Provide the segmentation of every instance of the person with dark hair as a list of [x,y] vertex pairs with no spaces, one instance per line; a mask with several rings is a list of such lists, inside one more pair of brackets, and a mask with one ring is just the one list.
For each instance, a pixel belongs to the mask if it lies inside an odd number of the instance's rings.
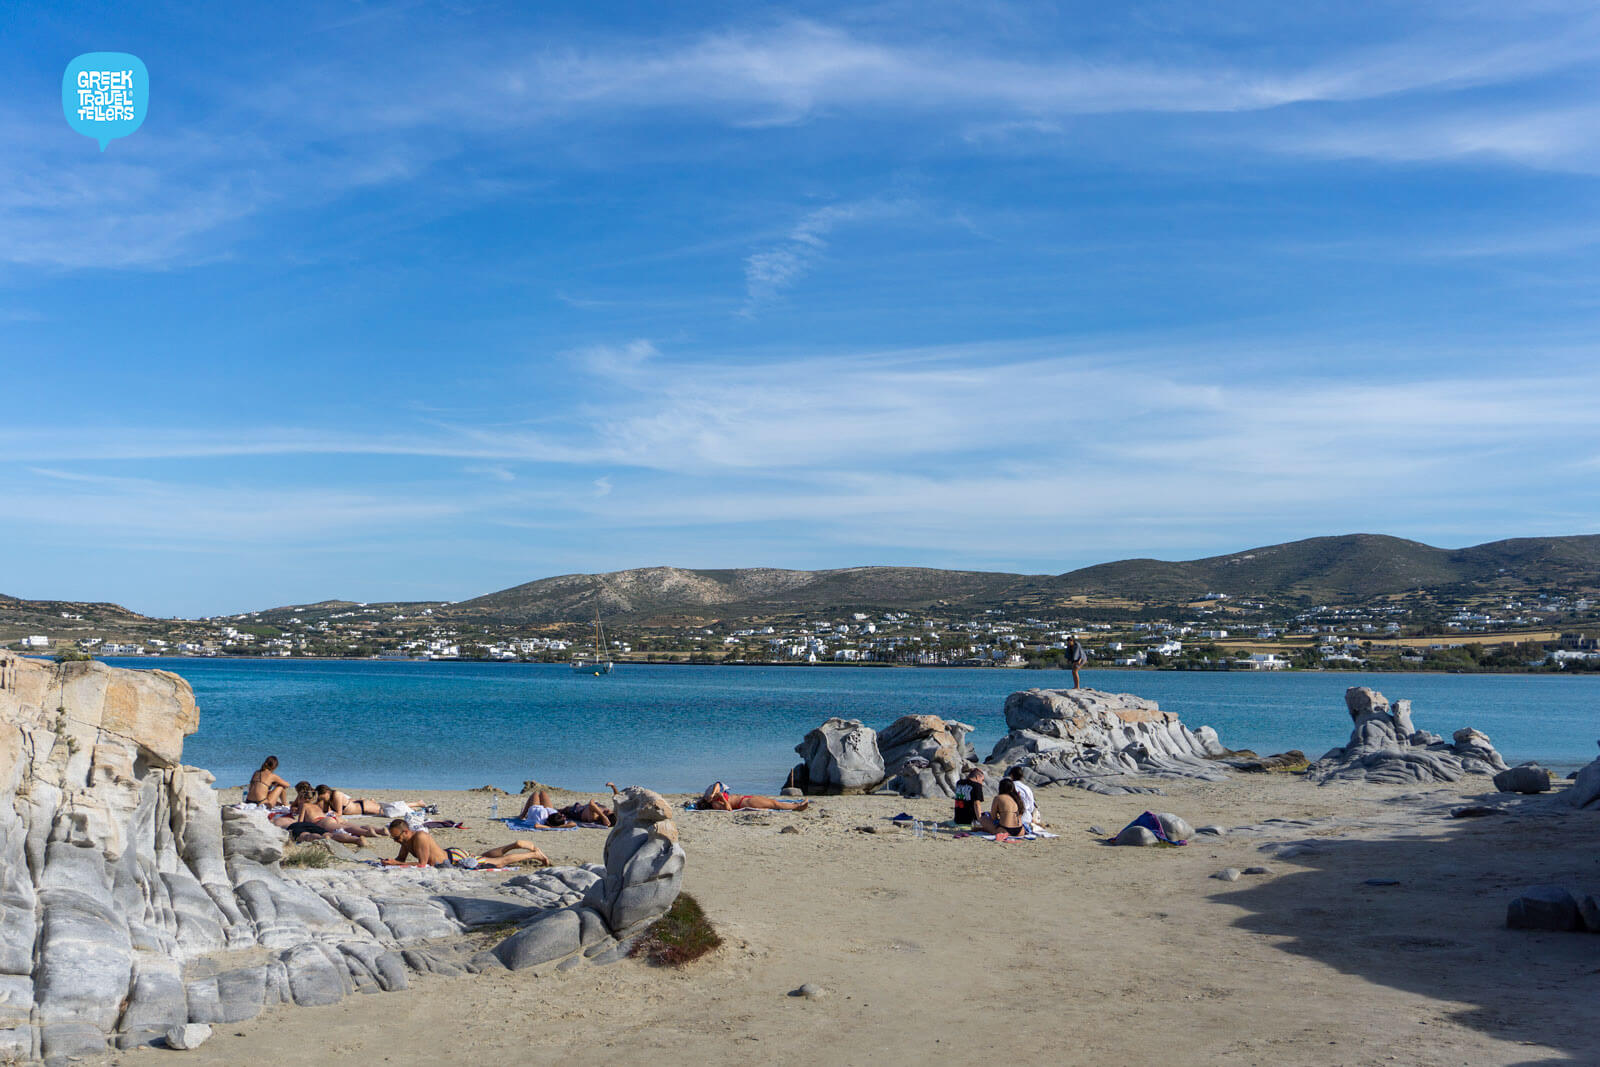
[[1080,676],[1080,670],[1088,661],[1088,655],[1086,650],[1077,639],[1075,635],[1069,635],[1065,643],[1065,651],[1067,662],[1073,677],[1073,688],[1081,687]]
[[288,782],[274,773],[279,764],[278,758],[274,755],[269,755],[258,770],[251,778],[246,790],[245,799],[247,803],[277,806],[287,803]]
[[979,828],[1000,838],[1007,836],[1022,836],[1025,832],[1022,822],[1021,805],[1017,798],[1016,781],[1005,777],[999,783],[990,811],[980,815],[977,824]]
[[702,809],[727,811],[744,810],[776,810],[805,811],[809,806],[809,800],[791,801],[779,800],[759,795],[744,795],[732,794],[717,781],[702,796],[699,805]]
[[1046,825],[1039,818],[1035,796],[1033,790],[1024,780],[1024,768],[1018,764],[1007,771],[1006,778],[1014,783],[1016,795],[1022,809],[1022,822],[1025,827]]
[[[549,792],[540,788],[530,795],[518,817],[519,821],[546,828],[558,829],[575,824],[597,824],[610,827],[614,822],[615,808],[608,809],[596,801],[578,802],[562,807],[556,807]],[[607,782],[614,796],[618,795],[617,787],[613,783]]]
[[985,774],[981,767],[973,766],[967,772],[954,786],[954,823],[961,826],[972,826],[978,819],[984,798]]

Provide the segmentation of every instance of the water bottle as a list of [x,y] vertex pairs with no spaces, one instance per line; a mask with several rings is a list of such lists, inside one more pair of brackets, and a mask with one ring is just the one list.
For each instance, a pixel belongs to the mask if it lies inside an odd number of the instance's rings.
[[491,803],[491,819],[498,819],[498,796],[492,798]]
[[924,830],[923,823],[919,818],[913,821],[913,834],[915,839],[921,840],[924,835]]

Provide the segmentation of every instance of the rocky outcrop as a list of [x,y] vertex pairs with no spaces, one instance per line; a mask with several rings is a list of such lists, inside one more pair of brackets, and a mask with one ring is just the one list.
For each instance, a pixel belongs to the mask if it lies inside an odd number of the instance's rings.
[[[665,800],[642,789],[625,792],[602,866],[543,870],[507,879],[466,870],[283,870],[284,834],[258,813],[220,809],[210,774],[180,764],[183,739],[199,722],[189,684],[168,672],[119,670],[97,663],[50,665],[0,654],[0,1061],[54,1060],[155,1042],[186,1025],[237,1022],[278,1004],[328,1004],[352,992],[403,988],[408,968],[446,974],[485,966],[469,955],[462,934],[489,923],[520,922],[522,932],[546,922],[565,958],[612,959],[675,898],[684,860]],[[504,952],[518,961],[543,955],[530,935]],[[575,923],[576,944],[552,931]]]
[[1492,775],[1509,769],[1486,735],[1467,727],[1456,731],[1451,742],[1414,726],[1409,700],[1390,702],[1380,693],[1367,687],[1353,687],[1346,691],[1346,706],[1354,725],[1347,745],[1331,750],[1307,769],[1311,778],[1321,784],[1339,781],[1362,781],[1391,784],[1412,784],[1456,781],[1467,774]]
[[884,788],[906,797],[953,797],[955,784],[960,779],[964,763],[975,761],[975,752],[966,738],[973,728],[969,725],[932,715],[905,715],[877,735],[877,744],[887,777]]
[[885,770],[876,732],[859,721],[833,717],[808,733],[795,750],[802,761],[791,774],[791,783],[809,795],[830,795],[870,792],[885,780]]
[[967,738],[972,726],[932,715],[904,715],[880,733],[856,720],[831,718],[809,733],[796,749],[803,761],[792,770],[788,784],[806,794],[827,795],[889,791],[908,797],[951,797],[964,765],[975,761],[975,752]]
[[1226,753],[1208,727],[1197,733],[1181,723],[1175,713],[1162,711],[1156,703],[1127,694],[1113,694],[1090,689],[1052,690],[1034,689],[1010,694],[1003,709],[1009,732],[997,743],[986,762],[1004,768],[1022,766],[1024,780],[1035,786],[1068,785],[1108,794],[1153,791],[1136,780],[1149,777],[1181,777],[1222,780],[1228,771],[1212,758]]
[[1600,757],[1579,770],[1575,776],[1573,784],[1556,795],[1556,799],[1566,805],[1578,808],[1587,808],[1600,807]]

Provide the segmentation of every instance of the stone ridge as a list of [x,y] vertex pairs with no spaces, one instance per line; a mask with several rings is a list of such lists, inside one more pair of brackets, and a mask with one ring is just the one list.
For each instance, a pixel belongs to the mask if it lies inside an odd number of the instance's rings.
[[[684,860],[668,802],[646,789],[626,789],[600,866],[546,869],[506,878],[458,869],[349,869],[285,872],[281,865],[286,835],[257,810],[221,809],[210,773],[180,764],[183,740],[199,723],[189,684],[171,672],[118,670],[99,663],[51,665],[0,653],[0,1062],[52,1061],[153,1043],[177,1026],[241,1021],[277,1004],[328,1005],[353,992],[404,988],[408,970],[453,975],[493,967],[570,966],[621,959],[635,937],[668,908],[678,892]],[[494,953],[475,954],[464,935],[478,926],[508,923],[519,927]]]

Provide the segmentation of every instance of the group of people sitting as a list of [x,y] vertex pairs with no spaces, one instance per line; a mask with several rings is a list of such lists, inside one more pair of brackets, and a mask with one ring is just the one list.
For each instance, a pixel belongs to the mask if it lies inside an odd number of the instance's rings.
[[290,784],[276,773],[278,761],[276,756],[268,756],[246,787],[244,802],[269,808],[268,821],[286,830],[293,841],[324,838],[361,848],[368,839],[384,836],[384,831],[372,826],[347,821],[347,816],[380,816],[423,806],[421,802],[384,802],[350,797],[347,793],[325,784],[312,785],[309,781],[300,781],[293,786],[293,797],[289,796]]
[[[277,774],[278,757],[269,755],[247,784],[244,802],[268,808],[268,820],[288,832],[291,842],[329,840],[361,848],[371,839],[386,836],[400,846],[395,858],[380,861],[386,866],[490,868],[525,865],[548,866],[551,861],[534,843],[520,839],[473,856],[458,849],[441,847],[428,830],[438,827],[467,829],[463,823],[424,819],[419,813],[425,806],[422,801],[380,801],[352,797],[330,786],[302,781],[292,785]],[[556,808],[547,792],[540,790],[530,797],[520,816],[540,829],[584,825],[613,826],[616,812],[593,800]],[[408,817],[394,817],[384,828],[349,821],[346,816],[384,816],[404,812]],[[620,793],[614,783],[607,783],[614,797]]]
[[994,835],[999,839],[1024,836],[1043,826],[1032,789],[1023,780],[1023,770],[1019,767],[1012,767],[998,784],[989,809],[984,811],[982,805],[985,795],[986,774],[981,767],[972,767],[955,785],[954,823]]

